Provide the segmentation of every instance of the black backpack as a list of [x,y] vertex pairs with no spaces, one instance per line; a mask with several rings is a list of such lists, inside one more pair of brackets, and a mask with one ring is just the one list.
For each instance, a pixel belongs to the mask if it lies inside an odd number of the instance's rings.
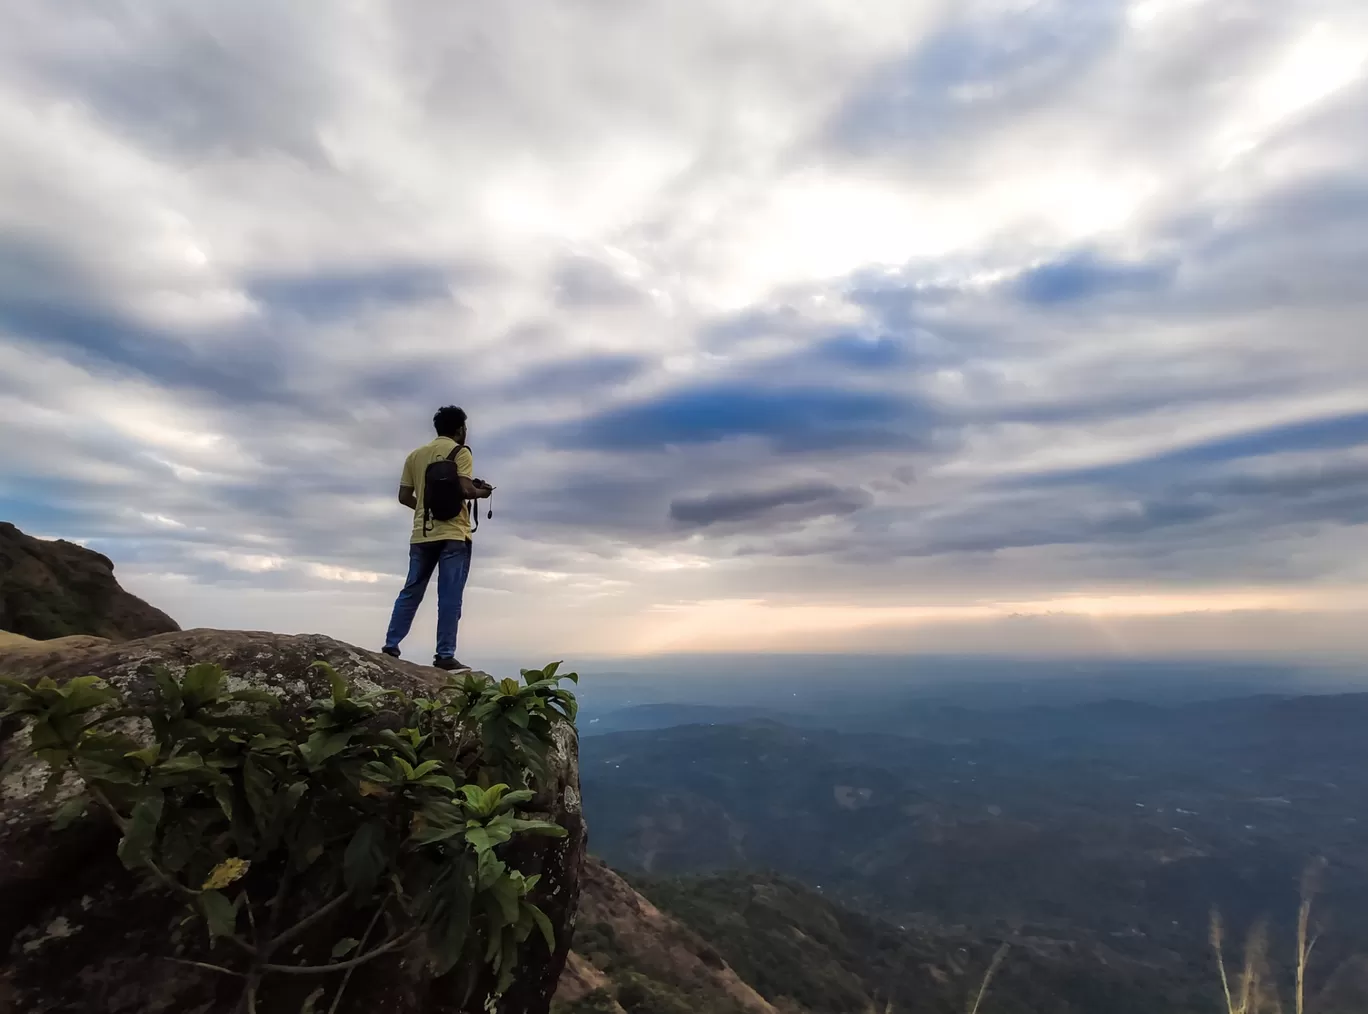
[[[456,519],[467,505],[462,492],[461,478],[455,460],[459,453],[466,445],[458,443],[446,457],[429,465],[425,470],[423,502],[424,512],[424,533],[431,529],[433,521],[447,522]],[[478,513],[472,501],[470,515],[473,530],[478,528]]]

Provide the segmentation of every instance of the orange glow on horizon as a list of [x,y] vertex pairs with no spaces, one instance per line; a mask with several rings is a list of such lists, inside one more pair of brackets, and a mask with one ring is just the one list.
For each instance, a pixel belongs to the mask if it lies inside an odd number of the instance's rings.
[[1124,650],[1124,638],[1115,626],[1127,620],[1192,616],[1206,614],[1342,612],[1368,608],[1368,596],[1361,590],[1244,588],[1166,593],[1062,595],[1043,599],[927,605],[787,605],[762,599],[718,599],[655,605],[637,616],[637,632],[622,645],[625,654],[734,650],[816,650],[861,633],[979,624],[995,621],[1055,617],[1086,621],[1119,650]]

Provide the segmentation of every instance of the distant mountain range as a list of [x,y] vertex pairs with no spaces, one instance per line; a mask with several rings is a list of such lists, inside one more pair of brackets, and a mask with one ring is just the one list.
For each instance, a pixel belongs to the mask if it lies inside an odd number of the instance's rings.
[[[1166,1003],[1151,1010],[1212,1009],[1207,917],[1215,904],[1238,933],[1265,916],[1285,931],[1296,915],[1298,876],[1309,859],[1323,854],[1329,861],[1321,903],[1333,929],[1318,947],[1318,985],[1368,946],[1368,694],[1315,697],[1262,696],[1168,707],[1122,701],[991,711],[942,706],[868,712],[868,724],[907,732],[841,731],[687,708],[636,708],[616,720],[655,723],[686,714],[711,723],[585,736],[581,746],[583,792],[595,850],[617,868],[648,879],[711,872],[731,884],[732,871],[772,871],[820,891],[820,897],[877,916],[939,954],[952,941],[1015,940],[1033,954],[1050,951],[1041,941],[1076,957],[1071,973],[1094,990],[1125,979],[1130,995]],[[1053,1010],[1120,1010],[1112,1000]],[[698,929],[716,946],[716,930]]]
[[1041,659],[905,656],[762,655],[745,658],[725,656],[639,662],[640,671],[606,672],[591,666],[578,667],[588,675],[580,687],[582,730],[587,734],[735,721],[765,717],[791,725],[908,734],[910,729],[935,727],[943,709],[1012,712],[1025,708],[1065,708],[1108,701],[1174,706],[1268,695],[1281,697],[1368,691],[1368,670],[1350,663],[1263,661],[1236,659]]

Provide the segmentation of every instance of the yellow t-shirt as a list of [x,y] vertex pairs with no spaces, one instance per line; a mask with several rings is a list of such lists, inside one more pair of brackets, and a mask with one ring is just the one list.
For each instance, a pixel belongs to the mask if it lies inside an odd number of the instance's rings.
[[[404,464],[400,485],[413,488],[417,499],[411,543],[417,543],[450,540],[469,540],[471,533],[469,505],[464,505],[459,516],[447,521],[432,520],[425,531],[424,490],[425,474],[428,466],[447,457],[457,444],[452,438],[439,436],[431,442],[411,452]],[[454,459],[460,476],[473,477],[473,457],[469,448],[464,446]]]

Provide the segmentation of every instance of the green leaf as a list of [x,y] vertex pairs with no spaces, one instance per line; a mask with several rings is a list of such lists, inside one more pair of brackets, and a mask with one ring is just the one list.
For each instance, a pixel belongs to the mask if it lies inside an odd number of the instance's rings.
[[463,825],[455,826],[429,826],[415,832],[410,836],[410,840],[421,846],[448,840],[462,834],[465,829]]
[[500,813],[508,811],[515,807],[531,801],[535,798],[535,794],[532,790],[522,789],[501,794],[495,810]]
[[485,852],[479,856],[477,868],[477,885],[482,890],[488,890],[505,875],[508,866],[496,857],[493,852]]
[[451,794],[456,793],[456,786],[452,778],[446,775],[429,775],[419,780],[419,784],[428,787],[440,788]]
[[222,667],[211,663],[201,663],[188,667],[181,681],[181,689],[185,703],[192,708],[204,705],[217,699],[224,674]]
[[448,877],[434,893],[436,905],[435,921],[429,939],[434,957],[434,972],[438,977],[447,974],[460,960],[464,952],[471,924],[471,898],[468,881],[463,877]]
[[324,673],[328,679],[334,704],[339,704],[349,699],[350,691],[347,681],[328,663],[322,660],[316,660],[310,667]]
[[175,874],[186,868],[197,855],[201,847],[202,837],[200,829],[184,822],[170,822],[164,830],[158,853],[158,863],[166,872]]
[[244,703],[261,704],[272,708],[279,707],[281,702],[279,697],[269,691],[258,689],[248,688],[225,695],[224,699],[230,701]]
[[198,753],[187,753],[170,758],[158,766],[157,770],[159,774],[183,774],[204,769],[206,765],[203,757]]
[[360,826],[354,833],[344,853],[343,862],[344,882],[349,890],[368,895],[374,888],[386,866],[384,850],[385,838],[383,826],[372,821]]
[[361,770],[361,775],[365,780],[382,785],[390,785],[396,781],[394,773],[389,766],[378,760],[367,761]]
[[54,825],[57,830],[63,830],[85,813],[88,803],[87,797],[83,794],[67,800],[59,807],[54,816]]
[[0,687],[14,694],[26,697],[36,697],[37,695],[34,689],[24,682],[10,677],[0,677]]
[[515,833],[527,833],[539,836],[550,837],[565,837],[568,833],[565,828],[553,822],[512,818],[510,822],[512,829]]
[[430,799],[423,803],[419,811],[421,816],[427,823],[446,826],[456,824],[464,825],[464,814],[459,808],[446,800]]
[[238,914],[237,906],[221,893],[215,890],[201,892],[196,898],[197,904],[205,920],[211,937],[221,937],[234,935]]
[[468,826],[465,835],[466,841],[479,853],[487,852],[495,847],[508,841],[512,835],[512,829],[505,824],[498,824],[492,823],[488,826],[483,827],[475,826]]
[[152,669],[152,674],[161,698],[165,703],[169,710],[176,712],[180,711],[183,700],[179,684],[168,669],[161,664]]
[[293,809],[308,791],[309,785],[308,781],[301,780],[295,782],[290,785],[286,792],[286,798],[290,808]]
[[248,806],[259,830],[264,830],[269,823],[274,801],[275,780],[270,771],[257,756],[249,754],[243,764],[243,787]]
[[305,744],[300,745],[299,751],[311,768],[316,769],[322,765],[324,761],[339,753],[347,747],[353,734],[351,731],[332,733],[321,731],[315,731]]
[[213,789],[214,796],[222,812],[230,821],[233,819],[234,807],[233,797],[230,785],[216,784]]
[[479,811],[484,805],[487,795],[493,789],[487,790],[482,788],[478,785],[471,783],[460,786],[460,792],[464,796],[466,804],[473,810]]
[[136,759],[146,766],[150,767],[156,763],[160,755],[161,749],[161,743],[157,742],[148,747],[141,749],[127,752],[124,756],[132,759]]
[[418,765],[409,776],[410,780],[419,780],[431,773],[440,769],[442,765],[441,761],[437,760],[428,760]]
[[293,741],[288,739],[283,736],[266,733],[257,733],[251,739],[248,745],[250,750],[257,753],[277,753],[285,748],[293,746]]
[[484,899],[484,907],[489,923],[493,929],[489,934],[484,959],[485,963],[494,964],[502,950],[503,925],[501,908],[491,896]]
[[82,713],[118,699],[118,693],[111,690],[105,682],[97,677],[88,676],[74,678],[66,683],[60,691],[63,703],[63,710],[68,714]]
[[517,945],[515,939],[505,939],[498,967],[499,975],[496,991],[500,996],[511,987],[516,978],[517,964]]
[[63,767],[52,767],[39,797],[45,804],[53,801],[65,777],[67,769]]
[[124,835],[118,846],[118,856],[127,869],[134,869],[145,864],[151,847],[155,840],[157,828],[164,808],[164,797],[159,791],[142,797],[134,806]]
[[82,756],[80,760],[81,777],[88,782],[92,781],[133,786],[142,786],[145,770],[139,763],[120,757],[115,764],[95,757]]
[[380,732],[378,737],[381,742],[395,750],[402,756],[413,762],[417,759],[414,742],[405,738],[400,734],[391,729],[385,729]]
[[330,954],[332,958],[337,959],[341,958],[350,953],[358,947],[360,943],[360,939],[349,937],[345,937],[338,941],[331,950]]
[[539,907],[529,902],[524,902],[525,909],[531,916],[540,931],[549,951],[554,952],[556,947],[555,932],[550,920]]

